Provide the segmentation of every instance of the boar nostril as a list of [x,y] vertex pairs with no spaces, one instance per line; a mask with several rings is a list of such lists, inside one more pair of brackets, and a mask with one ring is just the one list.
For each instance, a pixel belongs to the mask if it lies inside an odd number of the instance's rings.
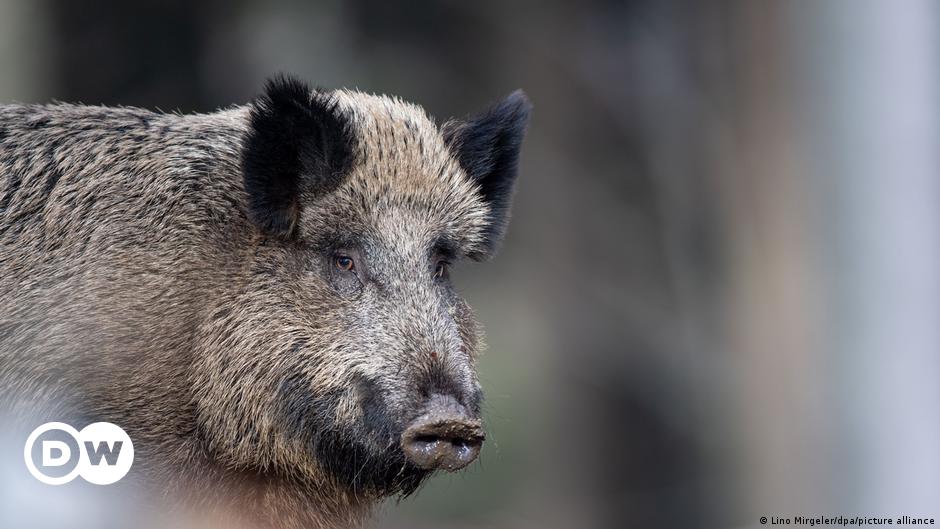
[[429,399],[423,414],[412,422],[402,435],[401,446],[408,460],[420,468],[429,469],[442,469],[453,471],[467,466],[477,458],[485,437],[480,420],[470,417],[465,408],[452,398],[433,394]]

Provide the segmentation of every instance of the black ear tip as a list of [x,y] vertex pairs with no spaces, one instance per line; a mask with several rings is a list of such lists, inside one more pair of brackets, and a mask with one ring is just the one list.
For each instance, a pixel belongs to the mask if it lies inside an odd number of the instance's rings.
[[527,122],[533,106],[529,98],[522,89],[517,89],[504,99],[498,106],[502,114],[512,116],[514,120],[523,124]]
[[266,79],[264,86],[265,92],[275,91],[279,88],[289,86],[295,86],[303,83],[299,79],[289,74],[281,73],[277,73]]
[[313,91],[307,83],[295,77],[285,74],[278,74],[267,79],[264,85],[264,96],[259,100],[263,104],[272,105],[276,107],[286,105],[301,103],[305,103],[311,99]]
[[277,90],[278,88],[291,87],[305,87],[306,83],[300,79],[290,74],[282,73],[277,73],[266,79],[265,86],[265,90],[268,91]]
[[531,110],[532,106],[531,102],[529,98],[525,92],[521,89],[517,89],[507,96],[506,101],[511,101],[515,105],[525,109],[526,111]]

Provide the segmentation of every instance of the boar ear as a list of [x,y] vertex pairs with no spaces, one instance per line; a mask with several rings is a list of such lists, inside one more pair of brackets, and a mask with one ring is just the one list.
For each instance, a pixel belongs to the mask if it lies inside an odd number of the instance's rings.
[[470,256],[476,259],[484,259],[493,254],[505,232],[517,171],[520,148],[528,122],[531,104],[523,92],[519,90],[481,114],[462,120],[449,121],[442,126],[442,135],[463,168],[471,178],[477,182],[484,200],[490,208],[490,216],[483,249],[480,253]]
[[242,162],[245,189],[249,199],[249,213],[252,220],[263,232],[280,237],[290,237],[295,233],[301,206],[301,195],[317,196],[335,189],[342,181],[352,162],[355,141],[349,123],[339,110],[335,99],[330,93],[311,90],[305,83],[289,77],[277,77],[266,82],[265,92],[251,104],[249,129],[243,149]]

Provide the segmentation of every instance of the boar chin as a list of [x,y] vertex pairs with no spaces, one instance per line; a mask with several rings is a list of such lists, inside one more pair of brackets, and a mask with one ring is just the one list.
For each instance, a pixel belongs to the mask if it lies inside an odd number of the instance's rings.
[[[320,466],[337,482],[352,493],[376,496],[407,495],[415,491],[431,473],[414,465],[407,460],[398,441],[403,429],[389,412],[382,399],[376,397],[374,389],[367,391],[372,397],[364,404],[362,416],[340,422],[338,410],[345,397],[345,392],[334,392],[324,395],[315,395],[303,381],[293,378],[284,383],[282,389],[283,415],[289,425],[287,434],[303,440]],[[359,385],[371,386],[358,379]]]
[[315,448],[319,460],[325,462],[325,468],[335,479],[352,492],[377,496],[408,495],[414,492],[431,473],[408,462],[397,445],[384,451],[377,451],[349,437],[348,433],[333,432],[326,436],[321,436]]

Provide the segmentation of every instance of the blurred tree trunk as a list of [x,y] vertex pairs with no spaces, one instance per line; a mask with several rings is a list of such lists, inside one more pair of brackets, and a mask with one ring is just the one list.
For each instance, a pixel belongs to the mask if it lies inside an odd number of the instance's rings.
[[810,4],[810,9],[791,9],[790,18],[801,31],[794,38],[801,93],[802,146],[809,158],[818,256],[826,268],[821,292],[826,296],[825,348],[817,352],[816,365],[825,375],[827,429],[835,456],[828,466],[835,505],[878,514],[936,517],[940,496],[940,341],[940,124],[940,12],[935,2],[916,0],[900,3],[844,0]]

